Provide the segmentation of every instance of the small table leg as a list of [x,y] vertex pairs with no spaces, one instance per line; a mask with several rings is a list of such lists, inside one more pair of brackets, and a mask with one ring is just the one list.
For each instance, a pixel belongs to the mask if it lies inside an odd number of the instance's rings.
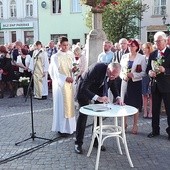
[[102,125],[103,125],[102,121],[102,117],[99,117],[99,130],[100,128],[99,132],[98,145],[97,156],[96,161],[95,170],[98,170],[100,155],[102,143]]
[[96,136],[98,139],[96,131],[97,123],[97,117],[94,117],[93,133],[92,138],[90,145],[87,155],[87,157],[89,157],[93,148],[93,146],[95,138]]
[[124,118],[123,116],[121,119],[122,135],[123,141],[125,149],[126,155],[128,159],[129,163],[131,167],[134,167],[130,156],[127,144],[125,131]]

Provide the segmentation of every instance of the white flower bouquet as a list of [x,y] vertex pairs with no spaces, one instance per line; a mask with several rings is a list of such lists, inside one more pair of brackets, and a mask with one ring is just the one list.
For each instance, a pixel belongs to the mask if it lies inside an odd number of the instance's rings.
[[77,76],[80,71],[79,66],[79,64],[77,63],[73,63],[72,71],[74,76]]
[[22,86],[27,86],[29,84],[30,80],[30,78],[28,77],[20,77],[19,79],[19,83],[20,82]]

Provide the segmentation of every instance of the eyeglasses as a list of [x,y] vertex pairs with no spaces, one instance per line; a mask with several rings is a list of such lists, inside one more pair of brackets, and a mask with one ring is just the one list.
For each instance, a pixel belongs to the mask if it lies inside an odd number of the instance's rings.
[[160,40],[157,40],[153,42],[155,43],[161,43],[159,42],[164,41],[164,39]]

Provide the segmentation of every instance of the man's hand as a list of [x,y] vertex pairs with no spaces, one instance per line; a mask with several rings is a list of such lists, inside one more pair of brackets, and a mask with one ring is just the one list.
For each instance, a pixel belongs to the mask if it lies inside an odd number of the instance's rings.
[[159,72],[164,73],[165,72],[165,68],[163,66],[159,66]]
[[149,76],[154,78],[155,76],[156,78],[156,72],[155,72],[151,70],[149,72]]
[[115,103],[115,104],[122,105],[120,106],[125,105],[121,98],[122,97],[118,97]]
[[67,77],[66,80],[66,82],[71,83],[73,83],[73,78],[71,77]]
[[107,96],[102,96],[104,97],[98,97],[97,100],[98,101],[102,103],[109,103],[109,100]]
[[127,73],[127,77],[131,79],[135,76],[132,75],[134,74],[130,72],[131,73]]

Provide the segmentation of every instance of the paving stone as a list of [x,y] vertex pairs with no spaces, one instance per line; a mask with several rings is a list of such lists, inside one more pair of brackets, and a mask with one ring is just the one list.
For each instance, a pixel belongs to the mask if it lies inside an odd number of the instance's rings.
[[[75,136],[61,139],[43,147],[31,153],[22,156],[6,163],[2,164],[2,160],[10,157],[42,144],[47,141],[36,138],[34,140],[30,139],[16,146],[15,143],[23,140],[29,138],[32,131],[31,126],[30,99],[25,102],[23,96],[17,96],[19,97],[8,99],[9,98],[0,99],[0,134],[1,138],[0,145],[0,169],[9,170],[18,170],[22,169],[27,170],[41,170],[39,169],[48,170],[94,170],[95,165],[97,150],[93,148],[90,158],[86,156],[90,144],[91,138],[92,126],[86,128],[83,148],[85,152],[83,155],[77,155],[74,151],[74,146]],[[129,150],[134,166],[133,170],[169,170],[170,164],[169,157],[170,159],[170,141],[167,140],[167,135],[165,131],[167,124],[166,115],[162,113],[160,122],[161,128],[161,134],[159,137],[152,139],[147,138],[147,134],[151,132],[151,119],[142,119],[142,114],[139,115],[139,130],[138,135],[131,134],[133,118],[132,116],[128,118],[127,141]],[[33,99],[34,130],[37,137],[44,137],[50,139],[57,138],[58,134],[54,132],[51,132],[52,118],[52,97],[50,92],[48,99],[43,101]],[[125,152],[123,145],[121,143],[123,155],[119,155],[115,138],[109,138],[103,143],[106,147],[106,152],[101,152],[99,170],[131,170]],[[103,123],[112,123],[114,119],[106,118]],[[88,117],[87,125],[91,125],[93,121],[92,117]]]

